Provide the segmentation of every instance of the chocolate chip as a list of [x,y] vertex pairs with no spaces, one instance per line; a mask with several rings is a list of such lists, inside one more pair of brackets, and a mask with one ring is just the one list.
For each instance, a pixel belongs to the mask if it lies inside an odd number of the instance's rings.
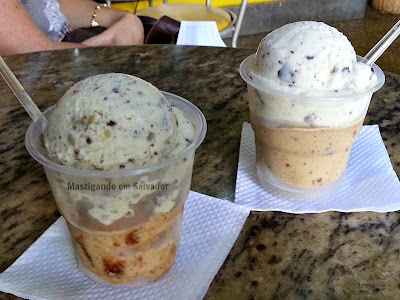
[[138,244],[138,241],[136,235],[136,231],[138,230],[134,229],[132,231],[128,233],[125,237],[125,243],[128,245],[134,245]]
[[126,166],[122,164],[118,167],[121,169],[124,169],[125,167]]
[[86,140],[87,144],[91,144],[92,142],[91,138],[88,137]]
[[315,117],[315,113],[311,113],[309,114],[304,117],[304,121],[308,123],[310,123],[314,121]]
[[310,55],[308,56],[305,57],[310,60],[314,59],[314,55]]
[[115,121],[111,120],[108,122],[107,121],[107,126],[113,126],[117,124]]
[[110,273],[120,275],[124,273],[125,263],[124,261],[111,262],[110,260],[103,258],[104,271],[108,274]]
[[120,89],[118,88],[113,88],[112,91],[114,93],[120,93]]
[[129,161],[128,162],[132,163],[136,161],[132,158],[131,158],[127,160]]
[[104,100],[105,102],[108,98],[109,97],[104,97],[103,101]]
[[84,254],[88,259],[91,263],[92,265],[93,263],[93,259],[88,251],[84,242],[84,240],[83,236],[79,235],[75,240],[76,242],[82,250]]
[[147,137],[147,141],[149,141],[153,140],[154,136],[154,133],[150,132]]
[[293,54],[294,54],[294,51],[289,51]]
[[295,75],[293,71],[292,71],[287,63],[286,62],[278,72],[278,76],[282,81],[287,82],[293,82],[293,76]]
[[286,167],[290,167],[290,164],[286,163],[285,167],[286,165]]

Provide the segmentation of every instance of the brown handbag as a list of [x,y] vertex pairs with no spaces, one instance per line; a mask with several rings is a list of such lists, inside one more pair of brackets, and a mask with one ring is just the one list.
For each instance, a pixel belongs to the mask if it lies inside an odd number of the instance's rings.
[[167,16],[162,16],[151,28],[146,36],[145,40],[145,44],[176,44],[177,39],[180,27],[180,22]]
[[[180,26],[180,22],[167,16],[164,16],[157,20],[153,18],[143,16],[139,16],[139,17],[143,24],[144,28],[145,40],[144,44],[176,44],[177,38],[179,31]],[[71,42],[80,43],[89,38],[101,33],[108,28],[98,26],[97,27],[79,28],[70,32],[63,40],[65,42]]]

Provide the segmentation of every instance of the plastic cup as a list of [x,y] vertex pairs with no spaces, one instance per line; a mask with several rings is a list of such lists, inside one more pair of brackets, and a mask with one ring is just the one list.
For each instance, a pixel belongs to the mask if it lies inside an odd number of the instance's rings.
[[[138,169],[109,171],[83,170],[61,165],[47,158],[38,126],[34,122],[29,126],[25,140],[26,146],[31,156],[43,165],[48,180],[59,210],[67,222],[74,247],[79,269],[94,281],[104,284],[122,284],[135,285],[156,280],[168,271],[173,265],[181,234],[183,209],[190,187],[195,151],[205,137],[207,125],[204,116],[196,106],[179,96],[163,92],[172,105],[177,107],[185,114],[195,127],[195,137],[193,143],[182,153],[159,163]],[[54,105],[44,113],[48,119],[53,109]]]
[[[307,192],[321,188],[325,188],[339,179],[345,171],[352,146],[358,135],[362,125],[373,93],[382,87],[385,77],[381,69],[375,63],[372,67],[378,79],[376,85],[368,90],[359,93],[333,96],[323,96],[319,95],[307,96],[281,92],[256,83],[252,78],[250,73],[255,55],[253,54],[244,60],[240,66],[240,74],[247,83],[250,115],[250,121],[255,134],[256,152],[256,164],[258,177],[263,186],[271,185],[292,192]],[[334,115],[334,124],[330,124],[332,119]],[[292,121],[297,118],[298,122]]]

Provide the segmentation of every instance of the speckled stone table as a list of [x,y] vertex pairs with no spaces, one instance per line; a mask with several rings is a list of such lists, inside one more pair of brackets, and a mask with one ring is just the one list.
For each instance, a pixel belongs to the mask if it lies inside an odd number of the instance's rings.
[[[340,213],[336,212],[296,215],[279,212],[252,212],[231,252],[210,287],[205,299],[344,299],[348,298],[395,299],[399,297],[400,285],[400,212],[384,213]],[[248,110],[245,98],[246,86],[238,74],[238,68],[241,61],[250,54],[251,50],[224,48],[170,46],[138,46],[55,51],[5,57],[6,61],[35,101],[42,110],[50,106],[75,82],[91,75],[109,72],[121,72],[136,75],[150,82],[161,89],[183,96],[198,106],[205,114],[208,124],[208,132],[204,142],[197,151],[192,182],[192,190],[233,202],[242,122],[248,120]],[[31,120],[2,80],[0,83],[0,271],[5,271],[59,216],[47,182],[42,167],[29,156],[24,145],[24,134]],[[399,136],[400,112],[400,75],[387,73],[386,85],[374,95],[366,121],[367,124],[378,124],[396,172],[400,175],[400,140]],[[1,299],[15,299],[12,295],[0,294]]]

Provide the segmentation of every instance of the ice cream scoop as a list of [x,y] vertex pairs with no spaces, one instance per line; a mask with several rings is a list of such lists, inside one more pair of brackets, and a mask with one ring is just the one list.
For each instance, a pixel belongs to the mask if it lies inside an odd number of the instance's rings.
[[73,85],[59,101],[51,116],[44,137],[44,143],[50,158],[62,164],[82,169],[112,170],[117,169],[130,169],[150,165],[164,160],[183,150],[192,142],[194,134],[193,126],[181,111],[171,105],[157,88],[142,79],[130,75],[113,73],[93,76],[85,79]]
[[347,37],[336,29],[321,22],[306,21],[288,24],[279,28],[266,36],[259,45],[252,71],[253,79],[261,84],[270,86],[275,89],[286,92],[297,94],[320,93],[325,95],[331,93],[350,93],[368,89],[376,83],[376,77],[369,66],[357,62],[355,50]]

